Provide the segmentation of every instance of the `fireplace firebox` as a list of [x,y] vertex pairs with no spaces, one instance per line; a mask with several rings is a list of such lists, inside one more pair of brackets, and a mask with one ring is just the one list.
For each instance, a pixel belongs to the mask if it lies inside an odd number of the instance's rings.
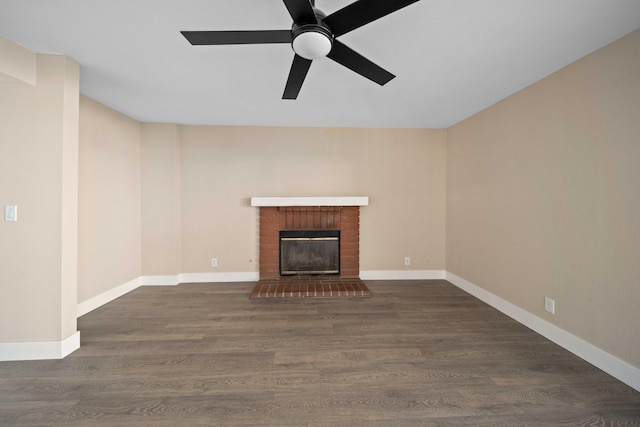
[[340,275],[340,230],[282,230],[279,232],[280,238],[280,276],[304,275]]

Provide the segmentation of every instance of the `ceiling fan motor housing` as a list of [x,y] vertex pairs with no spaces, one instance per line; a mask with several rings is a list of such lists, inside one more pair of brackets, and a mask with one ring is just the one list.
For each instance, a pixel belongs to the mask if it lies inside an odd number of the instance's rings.
[[292,27],[292,47],[295,53],[303,58],[311,60],[323,57],[330,53],[333,43],[334,37],[330,28],[325,24],[323,20],[326,16],[323,12],[318,9],[314,8],[314,12],[316,16],[316,23],[306,23],[302,24],[294,23]]

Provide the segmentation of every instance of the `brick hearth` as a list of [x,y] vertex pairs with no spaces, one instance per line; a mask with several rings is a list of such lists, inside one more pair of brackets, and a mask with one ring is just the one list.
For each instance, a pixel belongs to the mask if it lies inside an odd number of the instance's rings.
[[291,277],[282,277],[275,279],[261,279],[257,284],[249,298],[253,299],[286,298],[324,298],[347,297],[370,297],[371,293],[365,284],[358,278],[343,278],[332,276],[295,276]]

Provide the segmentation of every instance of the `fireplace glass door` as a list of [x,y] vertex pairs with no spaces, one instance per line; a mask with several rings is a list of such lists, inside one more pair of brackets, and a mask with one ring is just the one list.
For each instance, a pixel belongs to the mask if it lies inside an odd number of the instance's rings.
[[280,272],[281,276],[294,275],[324,275],[340,273],[340,230],[287,230],[280,232]]

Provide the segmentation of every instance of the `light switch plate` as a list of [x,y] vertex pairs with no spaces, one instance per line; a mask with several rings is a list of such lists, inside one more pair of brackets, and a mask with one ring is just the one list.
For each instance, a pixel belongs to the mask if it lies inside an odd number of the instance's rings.
[[5,221],[17,221],[17,206],[15,205],[9,205],[5,206]]

